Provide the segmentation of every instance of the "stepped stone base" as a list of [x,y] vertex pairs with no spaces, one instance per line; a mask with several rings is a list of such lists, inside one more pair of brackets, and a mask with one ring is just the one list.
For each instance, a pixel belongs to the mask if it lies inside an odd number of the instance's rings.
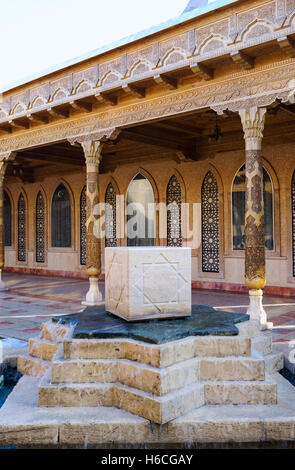
[[283,447],[295,445],[295,410],[294,387],[276,372],[271,378],[278,388],[278,405],[205,405],[186,414],[162,426],[155,424],[151,426],[150,421],[120,409],[102,406],[71,408],[58,407],[54,408],[37,408],[39,378],[24,376],[12,392],[0,411],[0,440],[2,445],[13,445],[27,447],[53,447],[64,448],[68,446],[77,447],[122,447],[126,446],[154,448],[164,447],[169,448],[174,444],[179,448],[183,447],[214,446],[224,444],[247,446],[248,445],[260,447],[277,445]]
[[[76,339],[72,337],[74,326],[50,322],[43,324],[40,338],[29,340],[29,356],[18,357],[19,370],[25,374],[41,378],[38,388],[38,404],[40,408],[79,407],[92,407],[119,408],[158,424],[166,424],[203,406],[240,405],[273,405],[277,403],[277,385],[272,379],[272,374],[282,366],[282,355],[272,354],[269,338],[262,334],[259,327],[254,321],[240,322],[235,336],[192,336],[161,344],[153,344],[129,338],[97,339]],[[215,315],[214,311],[207,314]]]

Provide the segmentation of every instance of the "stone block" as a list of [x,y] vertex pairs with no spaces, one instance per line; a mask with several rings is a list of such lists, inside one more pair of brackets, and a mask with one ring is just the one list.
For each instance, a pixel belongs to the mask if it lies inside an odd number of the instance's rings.
[[125,358],[125,340],[118,341],[116,340],[77,340],[65,341],[63,345],[64,351],[64,359],[100,359]]
[[37,339],[29,339],[29,353],[31,356],[39,358],[48,361],[52,361],[56,355],[59,347],[58,344],[53,343],[48,341]]
[[116,361],[108,360],[68,360],[66,361],[57,361],[52,364],[52,383],[84,383],[89,382],[93,383],[95,382],[112,383],[117,381],[117,365]]
[[250,338],[230,337],[219,337],[210,336],[206,337],[195,337],[195,355],[203,357],[208,356],[220,357],[233,356],[251,356],[251,342]]
[[277,404],[277,385],[273,383],[233,382],[213,382],[211,383],[205,383],[204,386],[205,400],[206,404],[214,405],[227,404],[239,405],[242,404],[252,405],[261,404]]
[[106,384],[89,384],[58,385],[40,386],[38,392],[39,407],[85,407],[108,406],[112,406],[113,398],[113,392],[112,385]]
[[105,300],[106,310],[128,321],[156,318],[182,317],[191,315],[191,248],[146,247],[142,248],[121,247],[119,248],[105,248]]
[[51,341],[55,343],[60,343],[64,341],[67,337],[70,337],[73,331],[73,326],[71,325],[61,325],[57,323],[51,321],[47,321],[49,322],[42,323],[41,326],[41,339],[43,339]]
[[213,380],[224,381],[254,381],[256,380],[261,381],[265,379],[265,366],[262,360],[239,358],[207,358],[205,359],[200,359],[200,380],[209,381]]
[[114,406],[125,410],[159,424],[164,424],[174,419],[187,413],[191,410],[204,405],[204,389],[202,385],[194,386],[169,394],[163,397],[157,397],[151,394],[121,386],[114,386],[113,393],[113,402]]
[[252,350],[253,354],[259,354],[263,356],[268,355],[266,354],[271,354],[272,350],[272,336],[261,335],[251,339],[253,340],[251,341],[252,345]]
[[18,371],[25,375],[27,375],[35,377],[43,377],[46,371],[50,368],[51,364],[42,360],[38,358],[34,358],[27,356],[23,355],[25,356],[18,356],[17,365],[17,367]]
[[284,368],[284,357],[283,353],[273,353],[264,357],[266,372],[269,374],[273,374],[279,371]]
[[273,419],[274,420],[269,419],[265,421],[266,433],[266,440],[273,441],[295,441],[295,417],[291,418],[287,418]]

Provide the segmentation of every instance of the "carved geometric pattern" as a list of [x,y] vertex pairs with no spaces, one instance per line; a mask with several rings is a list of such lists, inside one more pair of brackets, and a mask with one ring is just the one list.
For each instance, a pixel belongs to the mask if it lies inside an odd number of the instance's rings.
[[202,218],[202,272],[219,273],[219,198],[217,181],[210,170],[205,177],[202,186],[201,194]]
[[36,262],[41,263],[45,263],[45,203],[44,198],[41,191],[39,191],[37,196],[36,203]]
[[53,196],[52,200],[51,213],[51,243],[52,247],[71,247],[71,201],[69,193],[65,186],[61,183],[56,189]]
[[182,201],[181,188],[178,180],[174,174],[170,179],[168,184],[166,193],[167,215],[167,246],[172,247],[182,247],[181,219],[181,205]]
[[11,202],[9,197],[5,190],[4,193],[4,242],[5,246],[11,246],[12,244],[12,213]]
[[18,219],[18,261],[26,262],[26,205],[24,197],[22,193],[21,193],[18,200],[18,211],[17,215]]
[[105,195],[105,247],[117,247],[116,215],[116,192],[114,187],[112,183],[109,183]]
[[80,264],[82,265],[86,265],[86,220],[87,216],[86,209],[86,186],[84,186],[81,192],[80,201]]
[[294,172],[292,177],[291,190],[292,211],[292,238],[293,262],[293,275],[295,278],[295,172]]

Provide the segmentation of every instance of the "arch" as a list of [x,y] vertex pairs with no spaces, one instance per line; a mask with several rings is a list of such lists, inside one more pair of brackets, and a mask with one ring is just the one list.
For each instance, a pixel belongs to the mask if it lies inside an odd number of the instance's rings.
[[45,98],[44,98],[40,96],[36,96],[32,102],[31,104],[31,108],[42,106],[46,104],[46,102]]
[[182,247],[182,229],[181,224],[182,210],[181,212],[182,197],[181,186],[176,176],[172,175],[168,183],[166,191],[167,220],[167,246],[176,247]]
[[12,246],[12,205],[11,200],[6,190],[4,190],[4,245],[7,246]]
[[105,73],[100,81],[100,86],[103,86],[111,84],[121,79],[122,79],[122,75],[119,72],[112,70]]
[[130,77],[135,75],[150,71],[152,68],[152,64],[148,61],[144,59],[140,59],[133,63],[126,75]]
[[13,108],[11,112],[11,114],[18,114],[22,113],[26,110],[26,106],[22,103],[18,102]]
[[202,271],[209,273],[219,273],[220,269],[220,251],[219,247],[220,243],[219,234],[219,190],[217,181],[211,170],[209,170],[203,180],[201,191],[201,202],[202,236]]
[[186,51],[179,47],[174,47],[167,51],[161,60],[159,65],[161,66],[173,64],[186,59],[187,57]]
[[18,197],[17,218],[18,237],[17,244],[17,260],[21,262],[26,262],[26,241],[27,231],[26,220],[27,216],[26,201],[22,191]]
[[[233,180],[231,192],[232,198],[232,243],[234,251],[240,251],[245,249],[245,242],[244,238],[245,228],[245,201],[246,179],[246,169],[244,163],[237,172]],[[274,192],[273,181],[268,170],[263,165],[263,180],[264,212],[265,234],[265,246],[267,250],[272,251],[274,250]]]
[[202,55],[208,54],[224,48],[226,47],[226,38],[218,34],[211,34],[204,40],[203,40],[199,47],[197,49],[197,54]]
[[265,34],[273,33],[274,31],[274,25],[270,22],[264,19],[255,19],[249,24],[245,28],[240,35],[240,40],[241,42],[253,39],[259,37],[263,36]]
[[138,172],[130,183],[127,190],[126,201],[127,246],[154,246],[156,237],[155,228],[155,205],[154,207],[155,197],[153,187],[150,181],[142,172]]
[[80,196],[80,262],[81,266],[86,265],[86,220],[87,216],[86,207],[87,203],[86,188],[86,184],[82,189]]
[[52,95],[51,100],[52,101],[61,100],[67,98],[67,97],[69,94],[67,90],[63,87],[60,87],[56,89]]
[[46,210],[45,199],[41,190],[39,190],[36,199],[35,207],[36,215],[35,224],[36,222],[36,230],[35,237],[36,235],[35,246],[35,259],[37,263],[44,263],[46,254],[45,252],[46,246],[46,239],[45,241],[46,233]]
[[93,87],[93,83],[92,83],[88,80],[83,80],[78,83],[78,84],[75,88],[73,94],[76,94],[85,92],[91,90]]
[[117,193],[116,195],[116,190],[112,182],[109,182],[105,194],[105,247],[117,247],[117,235],[116,218],[117,214],[116,199]]
[[71,223],[72,217],[72,210],[71,197],[69,191],[63,183],[60,183],[55,190],[52,198],[51,207],[51,247],[72,247],[72,227]]

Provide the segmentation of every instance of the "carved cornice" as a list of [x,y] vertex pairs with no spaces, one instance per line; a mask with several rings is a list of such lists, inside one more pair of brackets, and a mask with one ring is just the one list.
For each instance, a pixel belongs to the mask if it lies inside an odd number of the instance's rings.
[[210,84],[203,85],[183,91],[177,91],[165,96],[148,100],[118,108],[82,117],[65,122],[61,122],[7,137],[0,140],[0,154],[12,150],[18,150],[65,140],[82,143],[87,140],[100,140],[116,129],[130,126],[139,123],[149,122],[159,118],[180,115],[210,107],[220,114],[227,109],[234,112],[255,106],[262,107],[270,105],[277,99],[287,102],[291,93],[294,89],[295,63],[287,61],[283,64],[276,64],[264,70],[254,70],[243,76],[232,77]]

